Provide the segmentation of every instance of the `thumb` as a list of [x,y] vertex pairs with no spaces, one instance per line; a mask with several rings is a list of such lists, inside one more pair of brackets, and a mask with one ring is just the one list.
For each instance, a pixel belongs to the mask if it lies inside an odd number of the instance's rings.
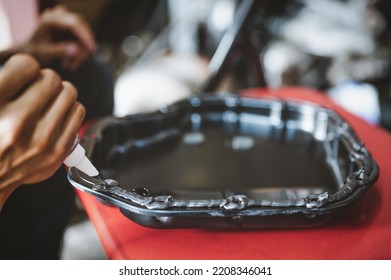
[[65,53],[61,60],[62,64],[62,66],[70,70],[76,70],[84,59],[85,59],[89,52],[82,46],[78,43],[74,42],[70,42],[66,44],[65,49]]
[[76,57],[77,57],[80,51],[80,47],[77,43],[71,42],[61,42],[59,43],[51,44],[47,44],[43,49],[42,51],[44,52],[42,56],[42,60],[46,63],[44,64],[49,64],[53,62],[60,62],[64,63],[66,61],[71,61]]

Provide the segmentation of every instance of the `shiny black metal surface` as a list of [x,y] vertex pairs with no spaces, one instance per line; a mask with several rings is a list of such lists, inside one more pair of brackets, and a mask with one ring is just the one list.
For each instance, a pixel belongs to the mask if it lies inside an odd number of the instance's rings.
[[105,184],[74,169],[69,170],[69,179],[74,186],[86,192],[93,194],[105,202],[120,208],[127,217],[145,226],[160,228],[206,227],[217,228],[258,228],[319,225],[325,222],[334,214],[354,202],[368,186],[376,180],[378,173],[377,166],[368,152],[346,122],[333,112],[315,105],[264,99],[240,98],[234,95],[218,96],[192,97],[164,108],[155,113],[118,118],[110,117],[100,120],[87,130],[82,142],[88,155],[100,171],[103,178],[113,178]]

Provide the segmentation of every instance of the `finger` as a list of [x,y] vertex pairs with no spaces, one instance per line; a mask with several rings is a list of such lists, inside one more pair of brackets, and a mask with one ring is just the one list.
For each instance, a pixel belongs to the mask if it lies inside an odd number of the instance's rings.
[[65,57],[69,56],[69,52],[70,53],[74,52],[73,47],[69,47],[70,43],[66,42],[57,42],[59,43],[51,42],[46,42],[43,44],[39,44],[35,49],[35,54],[39,57],[41,62],[45,65],[47,65],[54,61],[60,61]]
[[40,114],[44,111],[45,107],[49,104],[50,100],[56,96],[60,93],[62,89],[62,85],[60,77],[53,71],[49,69],[44,69],[40,71],[38,79],[27,88],[18,99],[13,102],[13,107],[20,111],[20,119],[27,118],[41,115]]
[[43,18],[43,23],[47,25],[47,26],[56,27],[70,31],[89,51],[95,51],[95,41],[92,30],[89,25],[82,17],[75,13],[71,12],[64,8],[60,6],[53,9],[47,12]]
[[[72,107],[66,117],[60,132],[54,133],[48,138],[47,135],[42,135],[42,129],[36,130],[34,137],[35,139],[34,144],[34,148],[30,149],[29,156],[23,155],[23,161],[19,161],[20,168],[23,164],[27,166],[34,166],[36,177],[33,173],[25,183],[33,183],[42,180],[42,176],[50,176],[61,164],[69,153],[74,142],[79,128],[85,116],[85,111],[83,106],[77,101]],[[41,158],[37,162],[37,158]]]
[[0,103],[10,100],[17,96],[20,91],[39,76],[39,65],[37,61],[31,56],[22,54],[18,54],[13,56],[5,63],[3,68],[0,71]]
[[60,136],[55,146],[55,151],[58,153],[64,152],[64,159],[68,155],[77,135],[79,129],[84,119],[85,115],[85,110],[82,104],[77,101],[73,106],[66,118],[61,129]]
[[29,135],[25,135],[21,140],[25,140],[32,145],[32,148],[23,152],[14,160],[15,164],[20,164],[45,153],[45,151],[51,151],[54,144],[58,139],[63,123],[66,118],[68,113],[76,102],[77,92],[75,88],[68,82],[63,82],[63,91],[50,101],[41,117],[33,121],[29,117],[30,124],[25,121],[25,127],[23,132],[33,129],[32,130]]
[[42,64],[48,65],[52,62],[60,62],[62,66],[68,69],[74,69],[70,66],[74,66],[76,63],[76,69],[80,65],[83,60],[90,54],[80,43],[76,42],[71,42],[68,41],[64,42],[54,42],[46,43],[38,48],[36,50],[37,54],[42,54],[38,55],[41,59]]
[[72,70],[76,70],[84,60],[88,57],[89,53],[84,47],[77,43],[72,42],[68,42],[67,45],[66,49],[66,53],[62,58],[62,66],[68,69]]
[[68,113],[72,108],[76,101],[77,97],[77,91],[74,86],[67,82],[62,82],[63,88],[62,92],[57,96],[55,98],[51,103],[41,120],[40,125],[45,129],[45,133],[47,136],[42,135],[43,137],[52,138],[55,134],[59,132]]

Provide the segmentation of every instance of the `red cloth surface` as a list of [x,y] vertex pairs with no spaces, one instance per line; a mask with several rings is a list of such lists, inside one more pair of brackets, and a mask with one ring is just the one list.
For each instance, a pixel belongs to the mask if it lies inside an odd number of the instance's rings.
[[310,89],[298,88],[284,88],[276,90],[254,89],[242,92],[246,95],[255,96],[266,96],[315,102],[324,106],[331,108],[341,115],[350,124],[372,154],[380,169],[379,179],[349,208],[337,215],[328,223],[319,227],[305,228],[246,230],[210,230],[196,229],[162,230],[146,228],[133,222],[121,214],[118,209],[101,204],[92,196],[78,191],[81,200],[93,224],[110,259],[219,259],[223,260],[236,259],[268,259],[272,260],[315,259],[391,259],[391,134],[381,128],[369,124],[347,112],[335,105],[323,94]]

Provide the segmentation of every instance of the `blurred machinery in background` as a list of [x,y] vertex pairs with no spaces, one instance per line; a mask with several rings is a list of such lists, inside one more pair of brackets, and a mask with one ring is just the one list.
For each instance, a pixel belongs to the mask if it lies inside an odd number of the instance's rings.
[[[371,123],[378,124],[382,121],[387,126],[388,103],[390,98],[389,87],[390,68],[389,70],[390,52],[387,35],[387,24],[384,9],[380,9],[381,1],[353,0],[354,1],[298,0],[296,1],[285,1],[284,5],[280,6],[277,13],[268,15],[262,26],[271,37],[266,46],[262,51],[261,58],[265,71],[265,78],[269,87],[278,87],[286,85],[302,85],[321,89],[327,92],[334,101]],[[381,102],[385,104],[381,110]],[[382,119],[382,110],[384,114]]]
[[379,124],[391,130],[391,76],[390,67],[391,37],[388,19],[391,12],[385,0],[284,0],[280,1],[264,0],[191,0],[187,1],[169,0],[139,0],[135,1],[115,0],[105,2],[93,24],[101,47],[97,56],[103,61],[108,62],[114,67],[116,78],[115,92],[116,98],[116,115],[122,115],[153,110],[164,104],[195,93],[234,91],[249,87],[265,86],[273,88],[284,86],[302,86],[320,89],[342,106],[373,124]]

